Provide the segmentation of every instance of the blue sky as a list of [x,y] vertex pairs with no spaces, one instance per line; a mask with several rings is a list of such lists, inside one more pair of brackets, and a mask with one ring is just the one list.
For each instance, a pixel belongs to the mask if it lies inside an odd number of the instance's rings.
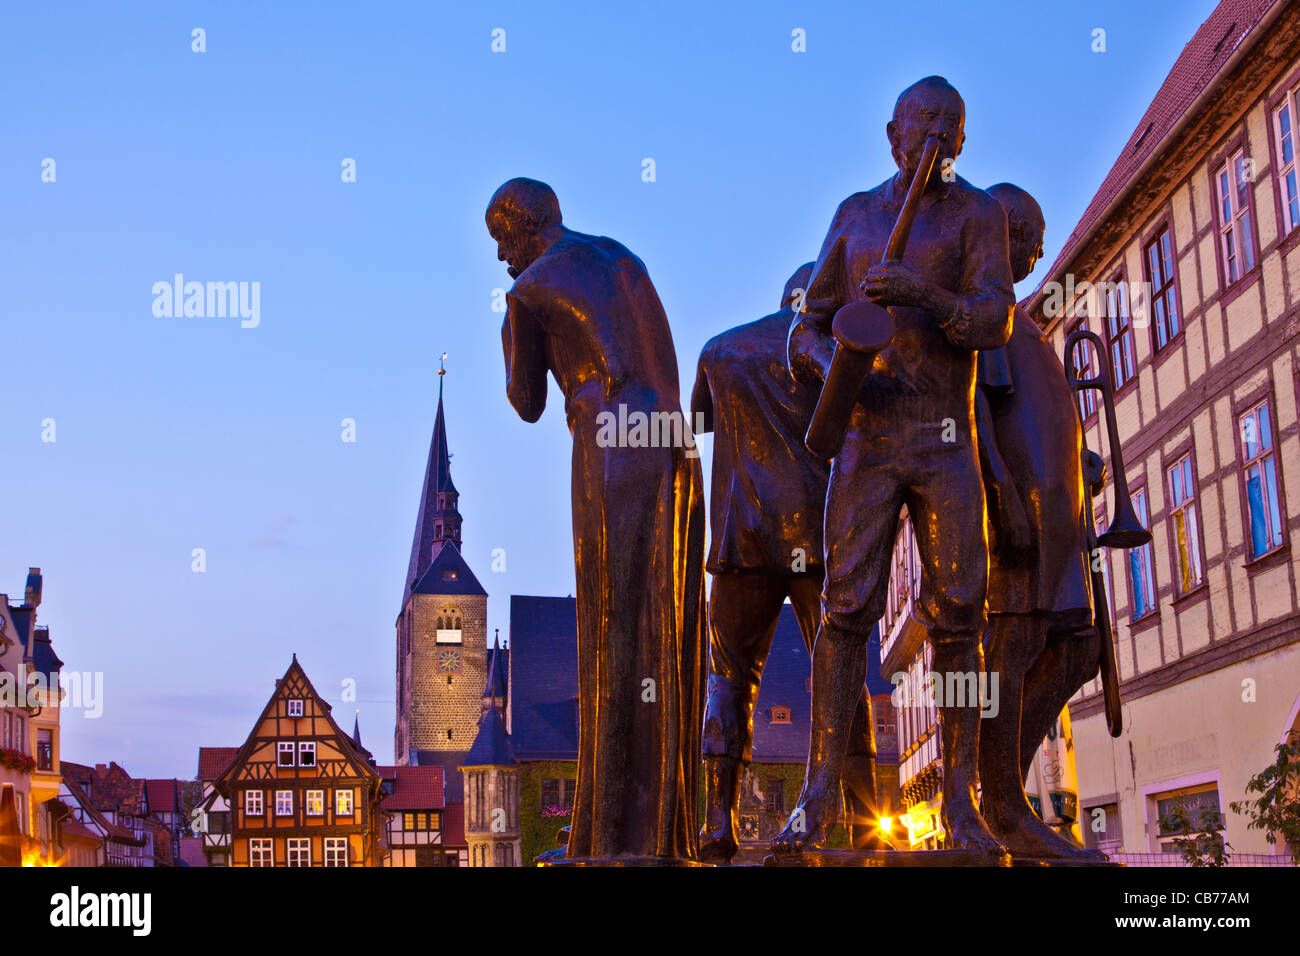
[[[523,424],[506,402],[494,289],[510,285],[482,222],[491,191],[516,174],[551,182],[571,227],[620,239],[646,262],[672,324],[686,398],[700,347],[714,333],[773,311],[789,273],[815,255],[837,202],[893,172],[883,128],[900,89],[928,73],[944,74],[966,98],[968,140],[957,171],[979,186],[1009,179],[1035,193],[1045,212],[1050,263],[1184,44],[1214,3],[769,3],[315,5],[144,3],[9,7],[0,19],[0,82],[6,92],[0,171],[0,301],[5,359],[0,386],[0,590],[20,595],[28,565],[42,566],[47,580],[41,616],[69,670],[104,672],[103,717],[64,716],[63,756],[86,764],[116,760],[136,775],[193,777],[199,746],[240,744],[294,652],[346,727],[359,707],[364,740],[383,762],[391,758],[395,619],[435,408],[438,354],[449,352],[445,403],[468,560],[490,593],[489,625],[507,635],[509,594],[572,594],[568,435],[557,390],[540,424]],[[154,317],[152,286],[180,272],[189,280],[260,282],[260,325],[242,329],[238,319]],[[506,573],[492,573],[490,552],[506,549]],[[206,53],[191,52],[193,28],[206,30]],[[341,182],[343,159],[356,160],[357,182]],[[491,52],[492,29],[505,29],[506,52]],[[1091,52],[1095,27],[1106,29],[1106,53]],[[342,419],[356,420],[356,442],[342,442]],[[193,548],[205,549],[206,572],[191,571]],[[56,182],[41,182],[43,159],[55,159]],[[642,182],[642,159],[655,159],[656,182]],[[793,29],[806,31],[806,53],[791,51]],[[340,700],[347,679],[356,680],[358,702]]]

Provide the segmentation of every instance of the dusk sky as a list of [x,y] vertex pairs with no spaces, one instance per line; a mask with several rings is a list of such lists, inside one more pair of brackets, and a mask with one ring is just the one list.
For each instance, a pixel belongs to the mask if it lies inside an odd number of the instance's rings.
[[[551,183],[571,228],[618,238],[645,261],[672,324],[685,401],[701,345],[716,332],[774,311],[789,273],[816,254],[838,202],[893,173],[884,127],[900,90],[928,73],[947,76],[967,102],[967,143],[956,170],[979,187],[1010,180],[1033,192],[1045,211],[1049,265],[1180,51],[1215,3],[1108,0],[1065,9],[1044,2],[816,3],[491,4],[83,4],[10,6],[0,26],[0,82],[6,92],[0,170],[0,304],[4,360],[0,389],[0,591],[20,597],[28,565],[45,572],[44,622],[67,671],[103,672],[103,716],[64,713],[62,757],[84,763],[119,761],[133,776],[195,776],[198,746],[241,744],[294,653],[346,729],[359,707],[364,742],[383,763],[393,758],[395,628],[436,404],[438,355],[448,352],[445,404],[467,559],[489,593],[489,627],[508,637],[510,594],[573,594],[569,437],[557,388],[539,425],[524,424],[507,403],[494,290],[511,284],[482,218],[493,189],[519,174]],[[153,287],[179,273],[188,281],[260,282],[260,320],[155,316]],[[492,549],[505,548],[506,572],[492,573]],[[206,30],[206,53],[192,52],[192,29]],[[793,29],[806,31],[806,52],[791,51]],[[505,30],[505,53],[491,52],[493,29]],[[1106,52],[1093,53],[1093,28],[1105,29]],[[341,181],[344,160],[355,159],[356,182]],[[356,681],[357,703],[342,700],[344,681]],[[343,441],[343,419],[355,420],[356,442]],[[42,182],[43,160],[54,159],[55,182]],[[642,181],[643,159],[654,159],[655,182]],[[205,550],[206,571],[192,571],[195,548]]]

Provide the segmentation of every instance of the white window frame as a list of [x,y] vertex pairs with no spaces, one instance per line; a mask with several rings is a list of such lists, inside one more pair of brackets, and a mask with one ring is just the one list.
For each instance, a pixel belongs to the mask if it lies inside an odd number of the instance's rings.
[[[1183,455],[1166,470],[1166,482],[1169,499],[1169,515],[1172,526],[1171,540],[1174,550],[1174,569],[1176,586],[1180,595],[1189,593],[1205,582],[1200,552],[1200,530],[1198,506],[1198,495],[1191,452]],[[1180,518],[1183,526],[1183,539],[1180,545],[1178,534]],[[1182,489],[1180,494],[1176,478],[1181,478]]]
[[293,790],[275,790],[275,817],[293,817]]
[[[296,760],[297,747],[295,741],[277,741],[277,767],[293,767],[297,765]],[[284,759],[287,754],[288,762]]]
[[[1300,225],[1300,170],[1297,166],[1296,147],[1296,123],[1298,98],[1296,89],[1288,91],[1282,103],[1272,112],[1276,147],[1276,164],[1279,193],[1283,217],[1281,224],[1284,236]],[[1282,121],[1284,113],[1289,128],[1284,131]],[[1289,147],[1291,154],[1290,159],[1286,160],[1286,152]]]
[[249,867],[274,867],[274,844],[272,838],[250,838],[248,842],[249,852]]
[[304,700],[300,699],[289,699],[287,702],[287,716],[292,717],[301,717],[305,716]]
[[264,791],[257,789],[251,789],[244,792],[244,812],[245,816],[264,817],[265,813]]
[[1251,182],[1243,180],[1242,172],[1247,161],[1243,148],[1235,151],[1216,172],[1214,180],[1217,201],[1216,205],[1223,265],[1224,287],[1233,285],[1255,267],[1254,242],[1249,200],[1243,205],[1241,198],[1243,190],[1249,190]]
[[355,810],[352,789],[339,789],[335,791],[335,816],[350,817],[354,815]]
[[[316,765],[316,741],[302,741],[298,743],[298,753],[297,758],[299,767],[310,767],[314,768]],[[309,763],[305,759],[307,753],[311,755]]]
[[349,852],[348,839],[344,837],[326,837],[324,841],[324,857],[323,866],[328,867],[349,867]]
[[307,790],[305,797],[305,815],[311,817],[318,817],[324,815],[324,790],[317,789],[315,790]]
[[286,842],[287,846],[286,863],[287,867],[308,867],[312,866],[311,857],[311,838],[287,838]]

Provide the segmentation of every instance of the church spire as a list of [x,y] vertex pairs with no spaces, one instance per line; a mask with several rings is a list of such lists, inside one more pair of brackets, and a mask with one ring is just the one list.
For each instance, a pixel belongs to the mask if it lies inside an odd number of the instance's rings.
[[461,516],[458,509],[459,495],[450,476],[450,455],[447,442],[443,398],[443,379],[446,373],[444,352],[440,360],[439,377],[439,398],[414,535],[403,603],[409,597],[411,589],[427,569],[444,542],[450,542],[459,549],[461,542]]

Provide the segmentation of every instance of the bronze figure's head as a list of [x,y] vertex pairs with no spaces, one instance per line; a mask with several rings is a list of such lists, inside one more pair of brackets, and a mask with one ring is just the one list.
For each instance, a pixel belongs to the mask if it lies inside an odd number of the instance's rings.
[[965,137],[964,132],[965,107],[961,96],[942,76],[928,76],[911,85],[901,93],[896,102],[892,118],[886,129],[894,160],[909,182],[920,163],[927,138],[936,133],[941,141],[936,168],[942,168],[946,161],[954,160],[961,152]]
[[1038,259],[1042,256],[1045,227],[1044,217],[1038,203],[1028,192],[1010,183],[1000,183],[989,188],[987,192],[1001,204],[1008,218],[1009,255],[1014,281],[1020,282],[1032,272]]
[[498,245],[498,259],[507,262],[510,276],[516,278],[543,253],[562,231],[562,217],[557,197],[550,186],[537,180],[519,177],[505,182],[493,195],[486,213],[487,230]]

